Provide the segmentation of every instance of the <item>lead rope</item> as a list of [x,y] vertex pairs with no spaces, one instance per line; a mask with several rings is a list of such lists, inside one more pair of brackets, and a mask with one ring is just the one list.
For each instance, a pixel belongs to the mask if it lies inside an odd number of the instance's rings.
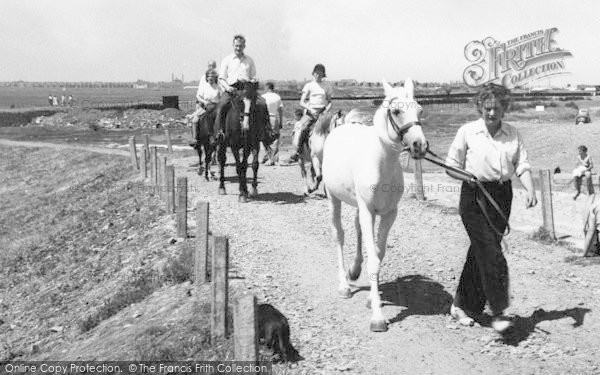
[[[483,185],[482,182],[477,179],[477,177],[465,170],[451,166],[426,156],[423,158],[443,168],[454,172],[462,176],[463,181],[475,183],[481,192],[504,221],[507,224],[504,233],[497,228],[492,222],[487,211],[485,203],[480,194],[476,194],[476,200],[490,226],[498,236],[508,235],[510,232],[510,226],[506,216],[497,203]],[[436,154],[428,149],[426,152],[441,160],[443,159]]]

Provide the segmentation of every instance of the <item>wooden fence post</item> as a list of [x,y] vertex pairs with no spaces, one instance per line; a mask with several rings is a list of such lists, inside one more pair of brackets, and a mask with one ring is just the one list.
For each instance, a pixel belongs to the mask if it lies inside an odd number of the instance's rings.
[[540,177],[542,209],[543,219],[543,228],[547,231],[551,238],[555,240],[556,238],[553,215],[552,193],[551,184],[551,175],[550,170],[540,170],[539,173]]
[[233,321],[234,325],[234,359],[237,361],[249,361],[255,364],[258,362],[258,326],[256,317],[257,313],[257,298],[253,295],[245,295],[238,298],[234,306],[234,317]]
[[409,165],[410,159],[410,155],[408,152],[404,152],[400,154],[401,162],[401,163],[403,170],[407,170]]
[[140,176],[145,180],[147,177],[147,163],[146,163],[148,156],[146,150],[142,148],[140,156]]
[[150,156],[149,139],[149,135],[147,134],[143,134],[144,150],[145,148],[146,153],[146,157],[149,158]]
[[134,136],[133,136],[129,138],[129,144],[131,160],[133,169],[137,171],[139,168],[137,158],[136,145]]
[[593,184],[593,177],[590,175],[589,177],[584,175],[581,179],[582,179],[582,187],[584,188],[588,195],[591,195],[595,193],[595,190]]
[[165,129],[165,133],[167,144],[168,152],[171,153],[173,152],[169,129]]
[[175,212],[175,196],[174,187],[175,189],[174,182],[175,182],[174,177],[174,168],[171,164],[166,167],[166,181],[167,191],[166,208],[167,214],[171,214]]
[[163,156],[162,156],[158,158],[158,167],[157,172],[158,178],[157,176],[159,191],[159,197],[164,200],[166,200],[166,182],[165,184],[166,179],[165,170],[166,166],[167,158]]
[[177,197],[178,195],[177,204],[177,238],[187,238],[187,177],[179,177],[177,180]]
[[155,187],[157,184],[157,147],[153,147],[151,148],[150,157],[150,181],[151,185]]
[[228,333],[227,328],[228,294],[228,281],[227,277],[228,273],[228,237],[219,236],[215,238],[215,245],[212,250],[213,254],[212,271],[212,280],[211,285],[212,293],[211,316],[211,340],[221,337],[226,337]]
[[195,282],[197,285],[197,290],[203,284],[208,281],[207,267],[208,255],[209,209],[209,202],[205,201],[201,201],[197,203],[196,212],[196,222],[197,226],[195,260]]
[[424,201],[425,199],[423,182],[422,173],[422,166],[421,159],[415,159],[414,161],[415,163],[414,176],[416,192],[416,196],[419,201]]

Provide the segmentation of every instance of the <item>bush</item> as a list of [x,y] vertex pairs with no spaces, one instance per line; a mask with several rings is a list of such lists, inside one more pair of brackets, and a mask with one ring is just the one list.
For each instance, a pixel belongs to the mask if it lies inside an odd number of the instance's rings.
[[576,110],[579,110],[579,108],[577,104],[573,101],[571,101],[565,104],[566,109],[567,108],[572,108]]
[[517,102],[511,102],[508,108],[508,112],[524,112],[524,110],[526,107],[521,104]]

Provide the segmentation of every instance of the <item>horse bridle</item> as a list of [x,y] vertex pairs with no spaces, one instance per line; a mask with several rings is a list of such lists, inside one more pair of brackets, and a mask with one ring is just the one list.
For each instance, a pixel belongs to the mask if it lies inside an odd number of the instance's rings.
[[[399,126],[394,119],[391,113],[391,109],[388,107],[387,114],[388,120],[392,126],[393,130],[396,132],[400,139],[403,146],[407,146],[404,141],[404,137],[410,128],[415,125],[421,125],[420,121],[413,121],[403,125]],[[388,100],[390,104],[397,97],[395,97]]]

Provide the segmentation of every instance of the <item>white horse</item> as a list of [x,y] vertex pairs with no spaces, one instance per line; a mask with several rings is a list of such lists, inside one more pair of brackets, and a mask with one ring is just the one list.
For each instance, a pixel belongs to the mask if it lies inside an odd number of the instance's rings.
[[[304,194],[307,196],[318,189],[322,179],[322,173],[323,149],[325,141],[331,130],[343,123],[344,117],[341,111],[339,111],[333,115],[328,112],[321,114],[313,126],[308,141],[303,147],[299,157],[298,163],[300,168],[301,175],[305,183]],[[295,129],[292,142],[296,149],[300,140],[300,135],[299,130]],[[310,160],[311,168],[310,178],[306,170],[305,163]]]
[[[382,332],[387,330],[387,323],[382,313],[379,292],[379,274],[380,266],[385,254],[388,234],[397,216],[397,206],[403,193],[404,183],[399,153],[408,148],[413,158],[422,158],[427,152],[427,143],[419,121],[420,108],[413,96],[414,87],[411,80],[407,79],[403,87],[394,88],[384,81],[385,99],[373,116],[373,126],[366,126],[360,117],[362,114],[353,110],[346,117],[345,124],[333,130],[326,139],[324,148],[323,167],[324,184],[327,193],[336,243],[338,260],[339,294],[346,299],[352,296],[348,280],[355,280],[359,277],[363,260],[361,241],[364,237],[367,254],[367,267],[371,287],[368,299],[373,312],[370,324],[371,331]],[[357,207],[355,222],[357,233],[357,246],[356,255],[351,268],[346,273],[343,255],[344,234],[341,222],[341,202]],[[376,214],[381,217],[377,240],[375,244],[374,227]]]

